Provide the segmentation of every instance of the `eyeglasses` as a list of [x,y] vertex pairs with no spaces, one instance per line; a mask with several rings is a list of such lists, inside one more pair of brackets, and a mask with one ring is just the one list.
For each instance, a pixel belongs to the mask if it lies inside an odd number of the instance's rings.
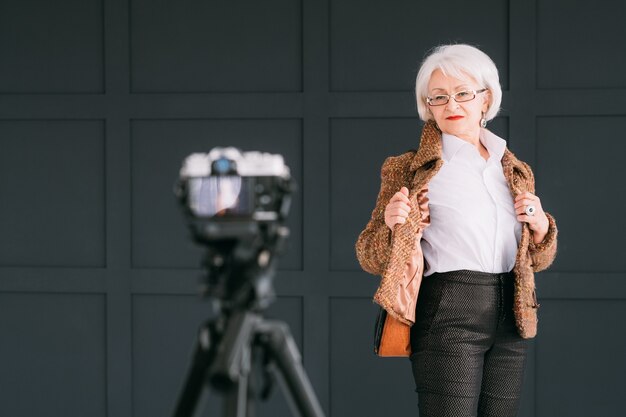
[[476,96],[476,95],[484,92],[489,89],[485,88],[480,90],[469,90],[461,91],[451,95],[446,95],[444,94],[426,98],[427,103],[431,106],[439,106],[444,105],[448,103],[450,98],[453,98],[457,102],[465,102],[473,100]]

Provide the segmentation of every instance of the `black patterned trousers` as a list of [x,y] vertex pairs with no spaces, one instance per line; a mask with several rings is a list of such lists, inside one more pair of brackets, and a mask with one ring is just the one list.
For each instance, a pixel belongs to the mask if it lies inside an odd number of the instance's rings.
[[520,337],[515,326],[513,314],[513,273],[494,274],[465,270],[433,274],[423,278],[416,307],[416,321],[411,330],[411,360],[419,401],[419,417],[515,417],[518,410],[528,341]]

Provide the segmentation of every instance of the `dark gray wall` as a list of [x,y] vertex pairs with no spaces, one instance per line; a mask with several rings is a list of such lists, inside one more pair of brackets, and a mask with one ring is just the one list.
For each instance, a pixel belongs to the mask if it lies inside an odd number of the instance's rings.
[[[626,103],[626,7],[622,1],[598,0],[585,9],[568,0],[452,1],[268,0],[150,0],[0,0],[0,416],[169,416],[187,364],[196,328],[208,314],[208,305],[195,296],[201,251],[189,242],[171,191],[183,156],[227,144],[285,154],[300,188],[289,222],[293,235],[275,284],[280,296],[270,313],[289,322],[320,398],[329,416],[418,415],[409,362],[405,359],[377,359],[371,352],[376,307],[369,301],[379,280],[360,271],[353,252],[354,241],[368,219],[379,187],[379,167],[386,156],[417,147],[420,128],[411,89],[420,60],[432,45],[458,41],[479,45],[497,62],[504,90],[503,114],[490,126],[509,140],[509,147],[534,168],[544,208],[555,215],[560,229],[559,257],[551,269],[537,276],[541,306],[539,332],[529,356],[521,416],[532,417],[620,416],[626,371],[626,260],[621,235],[626,229],[624,206]],[[288,416],[285,401],[278,394],[260,411],[263,416]],[[216,397],[204,414],[219,415]]]

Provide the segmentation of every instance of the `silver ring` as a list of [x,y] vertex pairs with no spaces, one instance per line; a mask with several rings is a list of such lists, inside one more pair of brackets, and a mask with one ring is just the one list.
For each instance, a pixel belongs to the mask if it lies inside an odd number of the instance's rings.
[[525,209],[525,213],[529,216],[534,216],[535,214],[536,209],[534,205],[527,205]]

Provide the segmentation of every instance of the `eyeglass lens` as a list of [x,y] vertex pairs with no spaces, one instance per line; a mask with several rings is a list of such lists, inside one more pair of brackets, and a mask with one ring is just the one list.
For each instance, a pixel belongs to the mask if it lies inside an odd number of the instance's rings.
[[472,91],[461,91],[451,95],[437,95],[429,99],[429,104],[434,105],[442,105],[447,104],[451,96],[457,102],[462,102],[469,101],[475,98],[475,93]]

